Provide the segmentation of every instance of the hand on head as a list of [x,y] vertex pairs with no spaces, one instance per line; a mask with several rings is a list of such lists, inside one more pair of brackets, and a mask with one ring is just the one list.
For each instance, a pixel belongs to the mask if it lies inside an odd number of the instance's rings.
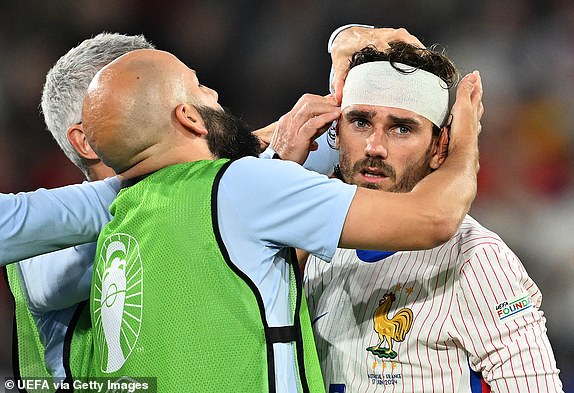
[[424,48],[424,46],[418,39],[403,28],[396,29],[392,28],[371,28],[354,26],[344,30],[339,33],[333,42],[331,53],[334,74],[334,78],[331,87],[336,99],[339,104],[342,96],[342,90],[346,76],[349,70],[349,62],[353,53],[369,45],[375,46],[378,50],[382,51],[389,47],[388,43],[394,41],[403,41],[419,47]]
[[340,114],[340,109],[333,95],[321,96],[309,94],[305,94],[300,98],[291,111],[281,117],[277,123],[270,145],[277,154],[283,159],[297,162],[301,164],[306,161],[309,151],[317,150],[317,145],[315,139],[328,129],[332,122],[338,118]]
[[482,102],[483,88],[479,71],[474,72],[466,75],[459,83],[456,94],[456,100],[451,110],[452,121],[450,125],[450,133],[449,154],[453,148],[462,147],[470,143],[476,144],[478,136],[482,129],[480,121],[484,112],[484,107]]

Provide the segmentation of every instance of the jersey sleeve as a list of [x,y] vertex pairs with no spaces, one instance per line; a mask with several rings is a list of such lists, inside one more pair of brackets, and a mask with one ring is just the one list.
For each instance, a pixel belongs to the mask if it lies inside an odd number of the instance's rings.
[[95,241],[101,229],[110,219],[109,207],[120,188],[120,181],[116,178],[111,178],[104,181],[86,183],[48,190],[42,189],[33,192],[14,194],[0,194],[0,266],[36,255],[79,244]]
[[356,186],[344,184],[340,181],[309,171],[294,163],[278,160],[262,160],[254,158],[244,158],[231,164],[221,179],[218,198],[232,209],[236,219],[241,221],[241,226],[254,241],[270,248],[293,247],[302,249],[329,261],[337,247],[347,213],[356,190]]
[[27,304],[30,309],[37,313],[66,309],[89,298],[96,243],[88,243],[31,258],[17,263]]
[[546,333],[545,319],[540,308],[542,297],[538,288],[527,274],[522,264],[513,252],[502,241],[477,245],[468,256],[460,271],[459,287],[455,297],[457,311],[452,314],[453,322],[459,333],[462,344],[469,354],[471,369],[480,373],[493,392],[519,392],[534,391],[561,392],[562,388],[553,352]]

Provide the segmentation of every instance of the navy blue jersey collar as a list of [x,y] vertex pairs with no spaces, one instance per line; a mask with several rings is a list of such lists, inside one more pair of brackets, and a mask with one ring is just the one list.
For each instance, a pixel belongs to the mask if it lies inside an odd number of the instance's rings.
[[394,254],[395,252],[384,251],[364,250],[356,250],[357,257],[362,261],[371,263],[373,262],[377,262],[386,258]]

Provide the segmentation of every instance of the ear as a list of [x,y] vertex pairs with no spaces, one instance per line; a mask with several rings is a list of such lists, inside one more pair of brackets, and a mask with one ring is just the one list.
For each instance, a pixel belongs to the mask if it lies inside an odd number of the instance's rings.
[[78,123],[73,125],[68,128],[67,133],[68,140],[81,157],[85,159],[92,160],[99,160],[99,158],[93,150],[89,144],[84,133],[82,124]]
[[194,106],[182,103],[177,106],[175,110],[175,115],[178,122],[186,129],[198,136],[205,136],[208,132],[206,128],[202,118],[197,110]]
[[440,134],[435,140],[434,152],[429,165],[434,170],[440,167],[446,158],[448,153],[448,142],[449,144],[448,128],[444,126],[441,130]]

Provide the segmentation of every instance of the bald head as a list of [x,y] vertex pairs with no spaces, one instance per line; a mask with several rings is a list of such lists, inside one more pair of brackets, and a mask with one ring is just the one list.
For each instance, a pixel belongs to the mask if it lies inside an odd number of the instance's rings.
[[120,57],[99,71],[89,86],[82,113],[82,119],[86,135],[91,146],[105,163],[119,173],[134,165],[151,154],[150,150],[157,149],[159,145],[168,148],[169,143],[175,143],[174,139],[177,129],[182,125],[176,120],[175,112],[178,105],[205,105],[217,108],[217,94],[211,95],[211,99],[200,89],[195,73],[170,53],[157,50],[145,49],[130,52]]

